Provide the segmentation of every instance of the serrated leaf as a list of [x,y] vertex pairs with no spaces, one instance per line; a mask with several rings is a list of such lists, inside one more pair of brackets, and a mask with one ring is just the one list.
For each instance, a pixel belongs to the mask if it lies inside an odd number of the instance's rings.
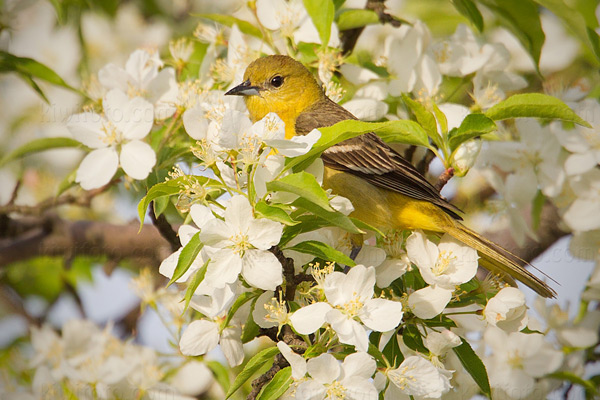
[[200,252],[203,246],[199,238],[200,232],[196,232],[192,237],[188,243],[182,249],[178,259],[177,264],[172,277],[168,283],[167,286],[171,285],[185,274],[196,258]]
[[84,147],[81,143],[73,139],[64,137],[51,137],[47,138],[43,138],[30,141],[6,155],[0,161],[0,167],[13,160],[35,153],[58,148],[63,148]]
[[363,27],[367,25],[374,24],[379,24],[379,19],[378,14],[371,10],[361,9],[348,9],[342,11],[338,16],[337,23],[338,29],[341,31]]
[[306,169],[323,151],[332,146],[343,141],[360,135],[369,132],[375,132],[386,141],[425,146],[428,148],[429,144],[427,132],[416,122],[408,120],[403,120],[379,122],[367,122],[355,120],[343,120],[330,127],[318,128],[321,133],[321,137],[305,155],[286,160],[286,166],[283,171],[293,168],[295,171]]
[[274,356],[279,353],[279,349],[276,347],[271,347],[261,351],[251,358],[246,364],[241,372],[237,376],[227,392],[225,399],[230,398],[232,394],[236,392],[250,377],[264,365],[268,362],[273,360]]
[[575,35],[592,50],[596,58],[600,61],[600,49],[598,46],[598,35],[594,30],[597,26],[598,22],[594,17],[594,12],[584,13],[570,7],[570,3],[563,0],[533,0],[537,3],[551,11],[562,20]]
[[487,372],[485,366],[477,354],[473,350],[470,345],[465,339],[461,338],[462,344],[452,349],[458,357],[465,370],[469,373],[484,394],[491,398],[491,391]]
[[475,4],[472,0],[452,0],[452,3],[456,9],[460,14],[464,16],[472,22],[479,32],[482,32],[484,27],[484,21],[482,16],[479,10]]
[[288,226],[292,226],[298,224],[299,222],[294,220],[285,210],[281,208],[276,206],[270,205],[263,201],[259,201],[255,206],[255,211],[258,216],[270,219],[281,223]]
[[539,68],[540,53],[545,40],[545,35],[542,29],[539,10],[537,5],[531,0],[477,0],[496,14],[503,23],[503,25],[513,33],[531,55],[537,68]]
[[208,264],[210,260],[207,260],[200,269],[197,270],[193,275],[189,283],[184,296],[185,304],[184,309],[187,310],[190,301],[196,290],[200,284],[204,279],[207,269]]
[[329,204],[327,193],[322,188],[312,174],[303,171],[285,176],[275,181],[267,182],[267,190],[272,192],[279,191],[287,192],[295,194],[308,201],[328,211],[334,211]]
[[540,93],[528,93],[526,94],[516,94],[495,105],[486,111],[485,115],[493,120],[502,120],[512,118],[521,118],[525,117],[551,119],[555,119],[575,123],[590,128],[592,127],[563,102],[559,99],[552,96]]
[[292,376],[292,372],[291,367],[288,366],[278,371],[268,384],[263,387],[256,400],[276,400],[280,398],[285,392],[293,382]]
[[303,0],[304,5],[313,23],[316,28],[323,47],[327,47],[330,39],[331,31],[331,26],[334,20],[335,8],[332,0]]
[[493,120],[482,114],[468,114],[459,127],[451,131],[448,136],[448,141],[451,151],[453,151],[459,147],[463,143],[471,139],[497,130],[497,127]]
[[209,360],[205,360],[203,361],[213,374],[213,375],[223,390],[223,392],[227,392],[230,387],[229,371],[227,368],[217,361]]
[[389,341],[385,346],[382,352],[392,367],[397,367],[404,361],[404,357],[400,349],[398,341],[398,334],[393,334]]
[[192,14],[192,16],[204,18],[221,24],[231,28],[235,24],[237,25],[241,32],[262,39],[262,34],[259,28],[247,21],[242,20],[229,15],[215,14],[202,13],[200,14]]
[[335,211],[330,211],[322,208],[315,204],[310,202],[304,198],[299,198],[293,202],[292,205],[296,206],[308,211],[325,220],[331,225],[339,227],[351,233],[363,234],[364,232],[354,225],[351,219],[342,213]]
[[310,240],[308,241],[304,241],[287,248],[285,250],[293,250],[305,254],[309,254],[327,261],[332,261],[341,265],[345,265],[353,267],[357,264],[349,257],[343,253],[324,243],[316,241]]

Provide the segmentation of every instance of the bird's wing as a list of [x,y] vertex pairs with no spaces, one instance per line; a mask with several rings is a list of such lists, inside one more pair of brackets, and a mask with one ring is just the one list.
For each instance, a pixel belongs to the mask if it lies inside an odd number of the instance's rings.
[[[450,203],[440,195],[439,191],[430,184],[422,174],[374,133],[369,133],[344,141],[325,150],[321,156],[324,163],[327,167],[356,175],[375,186],[400,193],[415,199],[427,201],[437,205],[454,218],[462,219],[459,214],[462,211]],[[304,135],[316,128],[330,126],[340,121],[350,119],[357,119],[351,113],[327,98],[300,114],[296,121],[295,128],[297,134]]]
[[375,186],[400,193],[415,199],[427,201],[437,205],[456,219],[462,219],[459,214],[460,210],[441,196],[439,192],[425,179],[423,175],[399,154],[392,149],[378,136],[372,132],[344,141],[324,151],[321,157],[325,165],[330,168],[354,174]]

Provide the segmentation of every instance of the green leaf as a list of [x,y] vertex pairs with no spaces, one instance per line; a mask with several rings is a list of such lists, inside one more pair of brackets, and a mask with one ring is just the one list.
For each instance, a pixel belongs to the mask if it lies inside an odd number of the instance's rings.
[[7,163],[16,159],[35,153],[53,149],[61,148],[84,147],[81,143],[73,139],[64,137],[51,137],[49,138],[44,138],[33,140],[14,150],[5,156],[0,161],[0,167],[4,166]]
[[288,247],[287,250],[293,250],[302,253],[309,254],[327,261],[332,261],[341,265],[345,265],[353,267],[357,264],[349,257],[343,253],[324,243],[316,241],[310,240],[301,242],[291,247]]
[[479,10],[472,0],[452,0],[452,3],[456,9],[460,14],[464,16],[472,22],[479,32],[482,32],[484,27],[484,21],[482,16]]
[[545,39],[540,20],[540,15],[538,7],[532,0],[477,0],[486,6],[499,17],[505,27],[511,31],[519,40],[530,54],[535,62],[536,68],[539,68],[539,63],[541,52]]
[[364,231],[371,231],[383,237],[385,234],[380,230],[373,226],[353,217],[350,217],[350,219],[355,226]]
[[570,371],[559,371],[548,375],[547,377],[570,382],[574,384],[578,385],[584,388],[586,392],[594,396],[598,396],[598,389],[596,385],[592,382],[583,378],[580,376]]
[[392,336],[388,342],[385,346],[382,352],[388,361],[393,367],[397,367],[401,364],[404,359],[404,357],[400,349],[398,341],[398,336],[395,332]]
[[424,354],[428,354],[429,350],[424,345],[421,333],[416,325],[412,324],[409,324],[405,326],[402,334],[404,343],[411,349]]
[[536,232],[539,227],[541,219],[541,215],[546,199],[544,195],[541,190],[538,190],[536,195],[533,201],[531,212],[532,218],[532,227]]
[[[537,3],[551,11],[562,20],[573,33],[592,50],[597,59],[600,60],[600,50],[597,45],[598,34],[594,31],[598,23],[594,17],[594,12],[577,11],[568,5],[574,2],[567,2],[563,0],[533,0]],[[595,5],[592,7],[595,9]]]
[[293,382],[292,376],[292,372],[291,367],[288,366],[278,371],[268,384],[263,387],[256,400],[276,400],[280,398],[285,392]]
[[526,117],[550,119],[556,119],[569,122],[573,122],[591,129],[591,125],[581,118],[575,112],[559,99],[552,96],[540,93],[528,93],[526,94],[516,94],[497,104],[486,111],[485,115],[493,120],[502,120],[512,118],[519,118]]
[[235,24],[237,25],[241,32],[262,39],[262,34],[259,28],[248,22],[228,15],[216,14],[208,14],[203,13],[199,14],[192,14],[192,16],[199,17],[211,20],[231,28]]
[[230,386],[229,372],[227,368],[222,364],[217,361],[209,360],[202,360],[212,372],[216,380],[219,384],[225,393],[229,390]]
[[310,215],[306,214],[295,218],[299,223],[299,224],[292,226],[285,226],[283,232],[282,237],[279,243],[279,246],[283,246],[295,237],[301,233],[310,232],[329,225],[328,221],[325,220],[315,215]]
[[370,24],[379,24],[379,19],[378,14],[371,10],[361,9],[346,9],[339,13],[337,23],[338,29],[341,31],[363,27]]
[[168,283],[167,286],[171,285],[185,274],[196,258],[200,252],[203,246],[199,238],[200,232],[197,232],[183,248],[179,256],[175,270],[172,277]]
[[331,33],[331,26],[334,20],[335,8],[332,0],[303,0],[304,5],[318,32],[323,47],[327,47],[328,45]]
[[276,221],[288,226],[292,226],[298,224],[299,222],[292,219],[286,211],[280,207],[272,205],[270,205],[263,201],[259,201],[255,206],[255,211],[258,216]]
[[246,364],[241,372],[240,372],[227,392],[225,400],[226,399],[230,398],[233,393],[238,389],[257,371],[264,365],[268,362],[272,361],[274,356],[279,353],[279,349],[276,347],[271,347],[261,351],[251,358]]
[[47,98],[41,89],[33,79],[34,78],[40,79],[54,85],[59,86],[77,93],[83,95],[81,92],[69,85],[55,72],[50,68],[39,62],[33,59],[24,57],[18,57],[4,51],[0,50],[0,73],[13,72],[18,74],[31,85],[34,90],[39,93],[44,100],[49,103]]
[[57,197],[59,196],[67,190],[72,187],[76,185],[75,178],[76,180],[77,170],[73,170],[60,182],[58,186],[56,195]]
[[325,220],[330,224],[341,228],[351,233],[362,234],[364,232],[354,225],[351,219],[345,215],[339,212],[326,210],[315,204],[303,198],[299,198],[293,202],[292,205],[296,206],[308,211]]
[[240,338],[243,344],[247,343],[255,339],[259,336],[261,328],[255,323],[251,313],[250,313],[247,318],[242,330],[242,333]]
[[246,303],[258,297],[262,293],[255,291],[251,292],[245,292],[239,295],[229,310],[224,324],[227,327],[232,318],[240,307]]
[[185,304],[184,308],[187,309],[190,301],[195,292],[199,285],[204,279],[207,269],[208,264],[210,260],[207,260],[200,269],[197,270],[193,275],[190,281],[186,290],[185,297],[184,295]]
[[416,118],[418,123],[422,126],[430,137],[435,141],[439,141],[440,138],[437,131],[437,125],[436,120],[433,114],[429,111],[419,102],[412,99],[407,95],[403,94],[402,96],[403,100],[410,109],[414,114]]
[[465,369],[472,377],[484,394],[491,398],[491,391],[487,372],[485,366],[479,357],[473,350],[470,345],[465,339],[461,338],[462,344],[452,349],[458,357],[461,363]]
[[463,143],[475,137],[497,130],[497,127],[493,120],[482,114],[468,114],[459,127],[452,130],[448,136],[448,140],[451,152],[459,147]]
[[308,201],[315,204],[324,209],[330,211],[334,211],[329,204],[328,196],[319,184],[313,174],[302,171],[300,172],[285,176],[277,180],[273,181],[267,183],[267,190],[272,192],[277,191],[282,191],[295,194]]
[[140,221],[140,230],[142,227],[145,219],[146,211],[152,201],[161,197],[165,196],[169,196],[179,194],[181,190],[181,182],[185,177],[181,177],[176,179],[166,181],[155,185],[151,187],[147,194],[141,199],[138,205],[138,214]]
[[305,155],[286,160],[286,166],[284,170],[292,168],[297,171],[307,168],[323,151],[332,146],[343,141],[360,135],[369,132],[375,132],[385,140],[391,142],[395,142],[425,146],[429,146],[428,136],[424,129],[416,122],[408,120],[403,120],[380,122],[367,122],[355,120],[343,120],[330,127],[318,128],[321,133],[321,138],[314,144],[312,149]]

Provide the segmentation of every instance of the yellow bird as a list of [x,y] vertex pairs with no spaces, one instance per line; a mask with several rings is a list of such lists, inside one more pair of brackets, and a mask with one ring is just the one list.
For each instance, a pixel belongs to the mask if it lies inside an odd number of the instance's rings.
[[[461,223],[460,210],[448,202],[411,164],[373,133],[367,133],[332,146],[321,154],[325,167],[323,185],[334,193],[350,199],[355,209],[352,215],[384,231],[400,229],[421,230],[438,233],[446,233],[477,250],[481,257],[480,264],[487,269],[498,274],[511,285],[515,285],[514,277],[545,297],[554,297],[556,293],[547,284],[525,269],[528,263],[500,246],[484,238]],[[230,90],[225,95],[243,95],[251,118],[255,122],[271,112],[277,113],[285,123],[286,137],[290,138],[296,135],[304,135],[316,128],[327,127],[343,120],[356,119],[351,113],[328,98],[310,71],[299,62],[290,57],[282,55],[274,55],[260,58],[252,62],[245,71],[244,82]]]

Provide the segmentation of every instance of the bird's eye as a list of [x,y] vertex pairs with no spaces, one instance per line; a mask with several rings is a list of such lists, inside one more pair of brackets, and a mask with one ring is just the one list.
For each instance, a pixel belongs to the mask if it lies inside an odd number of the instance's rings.
[[277,75],[273,77],[270,82],[272,86],[276,87],[276,88],[280,87],[283,83],[283,77],[278,75]]

